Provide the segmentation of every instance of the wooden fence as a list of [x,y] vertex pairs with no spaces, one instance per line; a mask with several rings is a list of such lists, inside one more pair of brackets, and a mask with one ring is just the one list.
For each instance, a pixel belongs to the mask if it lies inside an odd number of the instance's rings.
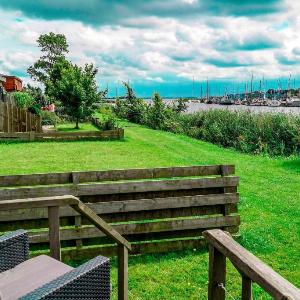
[[[236,189],[240,178],[228,175],[234,174],[234,166],[213,165],[209,166],[119,170],[22,175],[6,176],[0,176],[0,202],[4,200],[33,198],[38,197],[73,195],[78,197],[116,230],[132,243],[132,253],[151,253],[196,248],[203,245],[202,232],[207,229],[221,228],[233,233],[237,233],[239,229],[240,219],[237,213],[237,204],[240,199]],[[110,240],[87,220],[69,207],[62,207],[60,211],[62,254],[64,258],[81,259],[101,254],[108,256],[116,254],[116,248]],[[47,246],[49,241],[48,226],[48,213],[44,208],[0,211],[0,232],[22,228],[35,231],[30,232],[30,242],[36,249]]]
[[0,132],[8,133],[25,132],[31,132],[29,131],[38,132],[42,132],[41,117],[31,113],[26,110],[19,108],[13,104],[9,102],[4,102],[0,101]]
[[36,132],[28,132],[22,133],[18,132],[12,133],[0,133],[0,141],[18,140],[29,141],[47,141],[56,140],[54,141],[68,140],[72,141],[76,140],[91,139],[95,140],[108,139],[124,139],[124,129],[114,129],[116,130],[98,131],[89,131],[67,132],[61,132],[57,131],[44,133]]
[[262,287],[273,299],[284,300],[295,300],[300,299],[300,290],[278,274],[271,268],[241,246],[236,242],[227,234],[220,230],[209,230],[204,232],[205,237],[209,243],[209,273],[208,300],[223,300],[227,299],[226,294],[226,258],[228,258],[241,275],[242,279],[242,291],[241,300],[252,300],[252,282],[256,283]]

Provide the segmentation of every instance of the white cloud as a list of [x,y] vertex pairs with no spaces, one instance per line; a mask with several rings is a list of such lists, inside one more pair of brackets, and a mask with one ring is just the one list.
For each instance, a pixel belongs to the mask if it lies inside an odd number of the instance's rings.
[[[163,18],[151,16],[144,16],[126,20],[126,25],[92,27],[77,21],[50,21],[26,18],[18,13],[0,12],[0,21],[3,29],[0,33],[0,72],[26,71],[27,67],[40,55],[35,41],[40,34],[51,31],[64,33],[67,37],[70,47],[69,57],[75,62],[81,64],[92,62],[101,68],[99,78],[105,81],[114,82],[118,80],[146,80],[164,83],[169,78],[181,78],[190,80],[194,77],[203,80],[207,78],[231,79],[245,80],[253,72],[259,76],[263,74],[267,77],[285,76],[291,73],[300,74],[300,64],[294,63],[297,59],[300,42],[299,30],[300,26],[300,3],[290,0],[286,0],[286,10],[271,15],[258,18],[224,16],[195,16],[189,19]],[[255,49],[255,39],[265,42],[266,48],[262,49]],[[274,41],[281,45],[277,48],[267,48],[267,42]],[[192,5],[198,2],[193,0],[181,0],[188,5]],[[23,17],[21,23],[15,20],[19,17]]]

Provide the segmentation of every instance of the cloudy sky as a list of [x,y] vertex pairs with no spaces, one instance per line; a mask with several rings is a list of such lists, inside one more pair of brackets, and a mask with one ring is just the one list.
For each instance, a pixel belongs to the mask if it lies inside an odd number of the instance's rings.
[[300,85],[300,1],[296,0],[151,0],[144,1],[134,0],[22,0],[0,0],[0,73],[14,74],[29,82],[26,70],[40,55],[36,40],[40,34],[51,31],[65,34],[70,46],[69,59],[79,64],[91,62],[101,69],[98,78],[100,86],[104,87],[108,85],[111,95],[115,94],[120,82],[129,80],[140,96],[150,95],[154,91],[158,91],[165,96],[183,96],[192,95],[194,78],[194,95],[200,95],[200,83],[209,78],[212,92],[223,92],[224,88],[244,90],[244,83],[250,80],[253,71],[256,87],[263,76],[267,79],[268,87],[275,87],[276,79],[280,78],[284,87],[290,74],[295,78],[296,85]]

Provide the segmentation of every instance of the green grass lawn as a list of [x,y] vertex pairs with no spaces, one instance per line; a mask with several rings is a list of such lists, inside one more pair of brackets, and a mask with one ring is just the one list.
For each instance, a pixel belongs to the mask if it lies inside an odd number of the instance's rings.
[[[183,136],[149,129],[124,122],[125,128],[125,141],[96,141],[25,143],[0,144],[0,174],[17,174],[26,173],[124,168],[214,164],[223,164],[230,163],[236,165],[237,173],[241,178],[239,190],[241,197],[239,208],[241,216],[241,234],[240,243],[272,267],[283,276],[300,288],[300,157],[295,157],[287,159],[282,158],[272,159],[266,157],[248,155]],[[207,272],[208,256],[206,251],[200,250],[154,255],[147,255],[130,257],[129,264],[129,277],[130,299],[206,299],[207,285]],[[231,266],[228,272],[228,290],[237,300],[240,296],[240,278]],[[256,286],[254,299],[268,299]],[[112,273],[115,281],[116,275],[115,266]]]
[[61,124],[57,125],[57,129],[58,131],[69,132],[86,131],[98,131],[98,130],[93,124],[89,123],[80,123],[79,125],[79,129],[75,129],[75,124],[73,123],[64,123],[66,124]]

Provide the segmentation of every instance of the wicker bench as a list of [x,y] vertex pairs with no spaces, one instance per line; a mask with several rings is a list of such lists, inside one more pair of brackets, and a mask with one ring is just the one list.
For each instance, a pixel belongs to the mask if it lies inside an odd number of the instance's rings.
[[0,237],[0,300],[28,299],[32,300],[43,299],[110,299],[110,270],[109,259],[101,256],[96,257],[75,269],[46,255],[42,255],[29,259],[28,235],[26,231],[22,230],[19,230]]

